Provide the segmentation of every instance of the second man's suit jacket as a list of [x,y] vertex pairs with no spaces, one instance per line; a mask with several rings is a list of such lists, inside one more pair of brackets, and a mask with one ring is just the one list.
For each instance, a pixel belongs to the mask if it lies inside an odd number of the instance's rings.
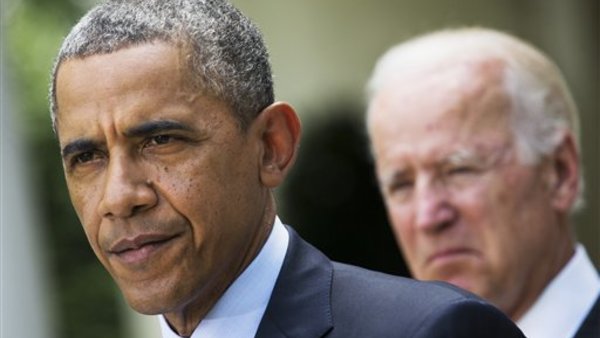
[[595,303],[582,324],[578,330],[573,338],[600,338],[600,295]]
[[524,337],[515,325],[500,311],[468,292],[441,282],[424,282],[388,275],[334,262],[299,237],[292,229],[288,227],[290,239],[285,259],[270,300],[255,337],[264,338],[311,338],[315,337],[342,338],[396,337],[427,338],[473,337],[500,338]]

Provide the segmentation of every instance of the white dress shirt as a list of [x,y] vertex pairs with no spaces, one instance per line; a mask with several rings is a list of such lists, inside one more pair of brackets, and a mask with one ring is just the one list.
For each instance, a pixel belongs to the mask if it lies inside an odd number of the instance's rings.
[[600,292],[600,279],[599,275],[582,245],[578,244],[574,255],[567,264],[545,289],[541,295],[528,312],[517,322],[518,326],[528,338],[570,338],[574,336],[599,296]]
[[[277,216],[273,228],[265,244],[257,256],[238,278],[234,281],[200,323],[191,336],[191,338],[237,338],[254,337],[265,311],[278,276],[287,250],[289,239],[289,234]],[[163,338],[180,338],[170,327],[163,315],[158,315]]]

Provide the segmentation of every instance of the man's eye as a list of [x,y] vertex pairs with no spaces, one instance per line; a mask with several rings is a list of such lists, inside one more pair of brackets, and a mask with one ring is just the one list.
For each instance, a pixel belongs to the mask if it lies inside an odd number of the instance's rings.
[[412,186],[412,182],[408,181],[398,181],[391,184],[390,183],[389,189],[390,193],[396,193],[405,191],[411,187]]
[[474,172],[474,168],[467,166],[460,166],[458,167],[450,168],[447,172],[447,173],[452,175],[457,174],[465,174],[472,173]]
[[150,147],[155,146],[168,144],[174,140],[174,137],[170,135],[157,135],[150,137],[147,141],[145,145]]
[[101,159],[103,155],[101,152],[95,151],[86,151],[73,155],[69,161],[69,165],[72,170],[79,167],[84,167],[95,163]]
[[76,164],[83,164],[92,161],[96,158],[96,154],[95,153],[90,151],[91,152],[85,152],[77,155],[73,157],[73,163]]

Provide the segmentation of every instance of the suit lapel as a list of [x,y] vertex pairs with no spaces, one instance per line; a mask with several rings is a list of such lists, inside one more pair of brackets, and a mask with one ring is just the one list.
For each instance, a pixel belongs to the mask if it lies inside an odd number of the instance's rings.
[[598,338],[600,331],[600,295],[596,300],[594,305],[588,314],[586,318],[574,337],[575,338]]
[[266,310],[255,337],[261,338],[282,337],[300,337],[304,338],[321,337],[333,327],[331,315],[331,288],[333,269],[331,261],[317,250],[301,239],[295,231],[287,227],[290,238],[289,244],[285,259]]

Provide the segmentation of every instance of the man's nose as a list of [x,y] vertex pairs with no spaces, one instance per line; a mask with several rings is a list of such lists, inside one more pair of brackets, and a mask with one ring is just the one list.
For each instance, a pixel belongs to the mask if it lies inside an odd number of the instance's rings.
[[113,156],[110,160],[107,168],[102,199],[99,205],[98,211],[102,217],[117,218],[123,218],[130,217],[141,211],[151,208],[157,203],[158,199],[156,192],[150,180],[146,177],[147,173],[125,156]]
[[441,182],[431,181],[426,182],[421,182],[417,187],[417,191],[415,203],[416,207],[415,216],[415,224],[417,228],[429,232],[437,232],[451,225],[457,216],[457,211],[452,204],[450,193],[447,189]]

